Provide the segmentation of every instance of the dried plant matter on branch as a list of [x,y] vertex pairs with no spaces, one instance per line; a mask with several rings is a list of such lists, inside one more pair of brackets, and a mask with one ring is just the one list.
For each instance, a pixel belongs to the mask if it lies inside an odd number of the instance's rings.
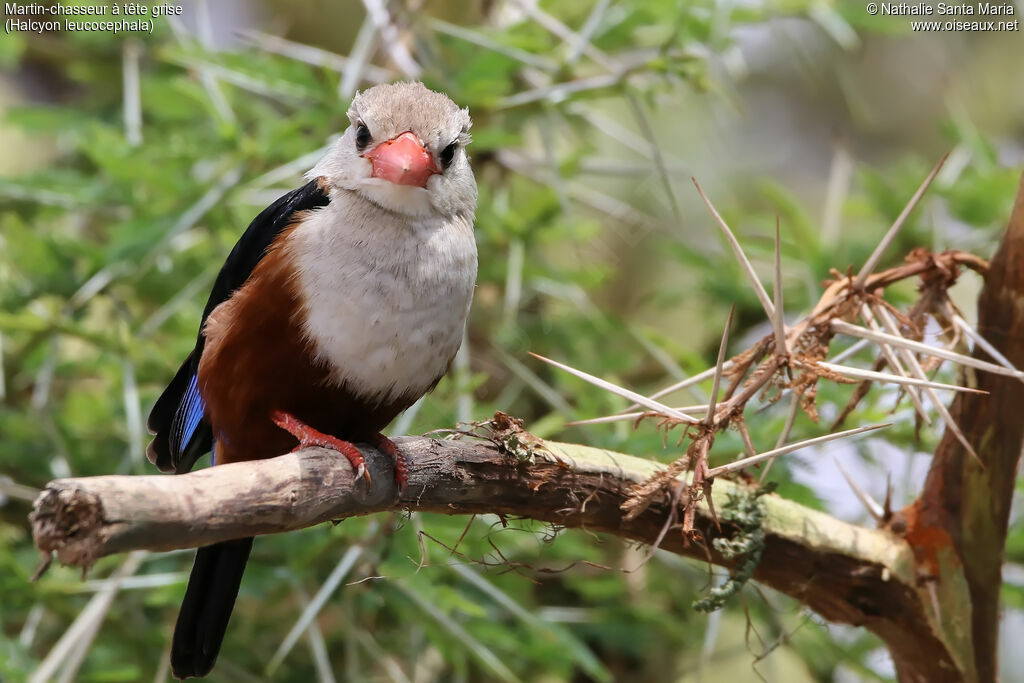
[[[691,439],[682,457],[637,486],[622,506],[628,519],[642,513],[653,501],[665,496],[679,478],[684,490],[676,496],[683,508],[682,529],[684,536],[694,538],[693,510],[696,502],[707,496],[715,476],[736,471],[814,443],[876,429],[884,425],[849,430],[797,444],[784,444],[793,420],[788,418],[786,432],[773,451],[755,455],[744,421],[744,413],[753,398],[771,404],[786,395],[814,421],[818,420],[816,401],[820,381],[859,384],[837,424],[864,399],[873,383],[899,385],[924,421],[930,422],[919,395],[923,392],[970,454],[974,453],[936,392],[942,390],[978,393],[976,389],[932,381],[927,373],[945,362],[1022,379],[1024,374],[1000,358],[997,363],[978,360],[954,350],[961,328],[954,322],[961,319],[948,293],[964,266],[984,274],[988,263],[963,251],[930,252],[919,248],[910,253],[903,264],[877,273],[874,269],[941,167],[944,159],[930,173],[856,276],[834,270],[812,312],[790,327],[784,322],[779,229],[776,233],[773,301],[757,276],[737,238],[695,179],[698,193],[729,244],[772,325],[772,333],[726,361],[724,337],[716,367],[700,373],[700,379],[713,378],[714,387],[709,405],[672,408],[653,400],[695,381],[696,377],[646,397],[553,360],[540,359],[625,398],[646,409],[582,422],[655,419],[666,432],[680,425],[684,429],[680,440]],[[871,369],[826,361],[835,335],[851,336],[879,350]],[[707,460],[716,434],[730,427],[738,428],[747,446],[747,457],[711,470]],[[905,311],[899,310],[883,298],[887,286],[916,276],[920,282],[918,299]],[[938,346],[921,342],[929,318],[935,320],[944,331]],[[706,411],[703,420],[694,415],[699,409]]]

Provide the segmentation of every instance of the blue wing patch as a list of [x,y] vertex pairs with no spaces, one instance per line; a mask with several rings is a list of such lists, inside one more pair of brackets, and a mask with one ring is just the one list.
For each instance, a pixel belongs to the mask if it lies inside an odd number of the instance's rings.
[[170,443],[172,452],[180,454],[184,451],[195,433],[205,412],[205,403],[200,395],[197,384],[197,376],[194,372],[190,378],[188,386],[176,412],[172,425]]
[[205,338],[202,329],[210,313],[221,303],[228,300],[247,280],[278,235],[296,220],[300,212],[315,210],[331,203],[326,184],[321,177],[310,181],[304,186],[282,196],[254,219],[229,254],[215,281],[201,319],[195,347],[179,368],[171,382],[158,399],[150,413],[147,425],[154,437],[147,450],[147,457],[163,471],[181,473],[191,469],[196,460],[211,449],[215,437],[209,420],[204,418],[205,404],[198,392],[196,374],[204,350]]

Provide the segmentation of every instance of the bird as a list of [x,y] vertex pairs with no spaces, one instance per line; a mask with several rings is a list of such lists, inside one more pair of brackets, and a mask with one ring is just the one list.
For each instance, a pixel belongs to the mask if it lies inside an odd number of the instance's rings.
[[[214,465],[272,457],[306,446],[331,447],[350,461],[356,481],[371,478],[355,442],[367,442],[393,457],[398,489],[406,487],[407,467],[399,448],[380,433],[397,415],[434,388],[449,369],[463,338],[477,275],[477,249],[474,234],[477,186],[467,153],[471,124],[469,110],[418,82],[381,83],[356,94],[347,113],[349,126],[305,176],[306,184],[280,197],[251,222],[227,257],[204,308],[195,346],[153,407],[147,422],[153,438],[147,449],[147,458],[163,472],[186,473],[209,451]],[[176,678],[203,677],[214,668],[254,540],[248,537],[198,548],[172,638],[171,669]]]

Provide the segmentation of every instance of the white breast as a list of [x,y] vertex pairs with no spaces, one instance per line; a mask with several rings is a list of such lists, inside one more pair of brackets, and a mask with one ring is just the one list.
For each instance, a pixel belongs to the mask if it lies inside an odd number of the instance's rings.
[[434,218],[414,219],[384,211],[364,201],[341,196],[314,213],[290,234],[286,246],[297,269],[299,289],[306,306],[305,332],[320,359],[330,365],[335,380],[369,399],[384,402],[404,395],[424,393],[441,376],[460,345],[476,279],[477,255],[470,217],[444,220]]

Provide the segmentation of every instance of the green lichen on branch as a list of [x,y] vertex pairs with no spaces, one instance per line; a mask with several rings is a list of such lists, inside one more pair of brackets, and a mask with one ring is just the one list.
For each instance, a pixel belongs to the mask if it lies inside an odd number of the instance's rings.
[[737,561],[726,582],[720,586],[711,588],[707,596],[694,602],[693,609],[703,612],[711,612],[722,608],[727,600],[740,591],[751,578],[761,559],[765,544],[764,522],[766,511],[760,500],[761,496],[773,492],[776,486],[775,482],[770,482],[753,490],[741,489],[735,494],[730,493],[720,515],[720,522],[737,527],[736,533],[729,538],[721,537],[713,540],[712,545],[725,559]]

